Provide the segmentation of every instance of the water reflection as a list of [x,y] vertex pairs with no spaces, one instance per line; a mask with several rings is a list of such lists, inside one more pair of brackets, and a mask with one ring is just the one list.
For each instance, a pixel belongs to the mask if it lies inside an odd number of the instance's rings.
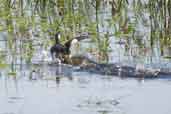
[[[57,65],[51,66],[47,65],[45,70],[42,66],[29,66],[27,65],[25,70],[20,71],[19,69],[16,69],[18,75],[14,76],[7,76],[6,73],[3,73],[0,81],[1,82],[0,91],[0,100],[1,100],[0,104],[3,108],[0,112],[1,113],[9,112],[13,113],[17,113],[21,111],[23,113],[30,113],[35,114],[39,113],[36,108],[37,106],[41,107],[44,114],[51,113],[60,112],[67,113],[69,110],[71,114],[80,113],[88,113],[92,114],[107,113],[117,113],[121,114],[126,112],[128,106],[132,110],[131,106],[138,108],[140,106],[132,104],[130,107],[127,103],[122,103],[127,101],[130,102],[138,103],[140,99],[144,99],[141,97],[135,100],[129,99],[133,96],[139,96],[138,93],[142,91],[151,95],[153,95],[150,88],[155,88],[156,86],[161,89],[164,88],[170,89],[169,83],[167,83],[155,80],[139,80],[124,78],[122,79],[110,76],[105,76],[86,73],[76,72],[62,72],[71,68],[70,66],[63,68],[63,66],[55,66]],[[161,97],[161,94],[155,94],[155,97]],[[150,101],[151,96],[150,98],[145,98]],[[44,105],[48,103],[49,106]],[[4,97],[8,97],[5,100]],[[147,111],[141,111],[145,113]],[[170,94],[169,92],[167,98]],[[55,108],[60,107],[62,108]]]

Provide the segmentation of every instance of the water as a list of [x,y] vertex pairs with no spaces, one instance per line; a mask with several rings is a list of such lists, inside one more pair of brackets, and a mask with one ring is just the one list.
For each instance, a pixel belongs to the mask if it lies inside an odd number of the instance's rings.
[[171,89],[171,80],[164,79],[144,80],[140,80],[127,78],[123,79],[117,77],[111,76],[105,76],[99,75],[80,72],[72,72],[72,75],[58,75],[60,80],[56,81],[54,75],[52,75],[55,69],[52,68],[51,75],[47,73],[46,74],[34,72],[34,74],[38,78],[30,79],[30,72],[27,70],[22,71],[22,73],[18,74],[16,78],[12,76],[7,76],[3,72],[0,81],[0,114],[57,114],[88,114],[126,114],[149,114],[153,113],[158,114],[170,114],[171,110],[171,104],[169,100],[171,96],[171,92],[168,91]]

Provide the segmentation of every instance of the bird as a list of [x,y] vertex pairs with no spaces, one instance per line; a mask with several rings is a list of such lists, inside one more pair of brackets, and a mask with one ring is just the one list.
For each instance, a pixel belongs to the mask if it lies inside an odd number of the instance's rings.
[[57,58],[61,60],[63,60],[63,59],[62,55],[66,53],[66,47],[62,44],[61,44],[59,40],[60,38],[60,34],[58,31],[55,35],[55,44],[50,48],[50,52],[51,54],[52,60],[56,60],[54,59]]
[[57,58],[61,60],[61,63],[71,64],[74,62],[71,62],[71,60],[73,57],[73,55],[78,55],[78,52],[80,52],[79,49],[76,48],[79,48],[79,41],[83,40],[89,37],[85,36],[80,36],[72,38],[64,43],[65,44],[60,43],[60,34],[58,31],[55,35],[55,44],[50,48],[50,52],[52,57],[52,60],[55,60]]

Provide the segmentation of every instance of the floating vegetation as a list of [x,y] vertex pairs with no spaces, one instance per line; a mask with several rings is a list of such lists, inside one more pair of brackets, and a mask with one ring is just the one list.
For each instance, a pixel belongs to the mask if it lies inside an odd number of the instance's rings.
[[16,77],[17,73],[15,72],[9,72],[8,75],[11,76]]
[[171,56],[164,56],[165,59],[171,59]]

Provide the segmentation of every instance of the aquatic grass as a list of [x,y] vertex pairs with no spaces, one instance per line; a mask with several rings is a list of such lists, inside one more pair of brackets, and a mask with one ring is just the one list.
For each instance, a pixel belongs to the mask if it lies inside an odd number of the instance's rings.
[[8,67],[8,64],[6,62],[6,55],[4,51],[0,48],[0,69],[4,69]]
[[0,69],[4,69],[8,67],[8,64],[2,63],[0,63]]
[[[0,26],[0,31],[7,31],[9,36],[8,37],[8,45],[15,59],[17,46],[16,44],[18,39],[29,39],[32,37],[28,35],[28,30],[31,29],[35,32],[40,25],[41,29],[39,33],[38,31],[39,36],[44,36],[44,34],[48,33],[53,36],[57,31],[60,31],[62,35],[62,43],[72,38],[76,34],[81,32],[85,32],[91,33],[91,37],[93,42],[97,45],[98,50],[107,53],[110,48],[110,41],[105,37],[106,31],[101,32],[100,29],[101,26],[105,28],[112,29],[112,33],[115,38],[124,39],[127,41],[133,40],[135,44],[140,47],[144,47],[150,45],[152,49],[156,41],[160,41],[161,52],[163,47],[163,46],[167,45],[169,48],[171,45],[170,34],[171,34],[170,30],[171,25],[169,20],[171,16],[170,5],[171,7],[171,0],[146,1],[136,0],[132,0],[132,5],[130,0],[114,0],[110,1],[98,0],[60,0],[56,1],[48,0],[30,0],[32,1],[26,0],[27,1],[21,0],[16,1],[8,0],[1,0],[0,9],[1,9],[0,16],[3,21],[7,25],[3,26]],[[147,37],[148,41],[147,44],[143,44],[141,40],[137,39],[140,37],[133,36],[138,30],[137,25],[142,22],[143,27],[149,27],[151,30],[151,35]],[[34,46],[31,47],[32,43],[28,42],[21,41],[24,46],[21,50],[23,52],[27,49],[28,52],[24,53],[23,58],[29,61],[32,57],[34,52]],[[107,20],[100,18],[102,10],[108,10],[111,15]],[[46,47],[52,44],[45,39],[48,37],[41,37],[41,41],[42,43],[46,42]],[[109,8],[102,6],[108,4],[105,2],[109,2]],[[129,18],[129,12],[132,12],[133,16]],[[15,37],[16,32],[22,37]],[[134,21],[130,20],[134,17]],[[108,25],[104,24],[108,21]],[[131,5],[131,10],[128,9]],[[148,18],[145,14],[148,14]],[[16,25],[13,24],[16,23]]]

